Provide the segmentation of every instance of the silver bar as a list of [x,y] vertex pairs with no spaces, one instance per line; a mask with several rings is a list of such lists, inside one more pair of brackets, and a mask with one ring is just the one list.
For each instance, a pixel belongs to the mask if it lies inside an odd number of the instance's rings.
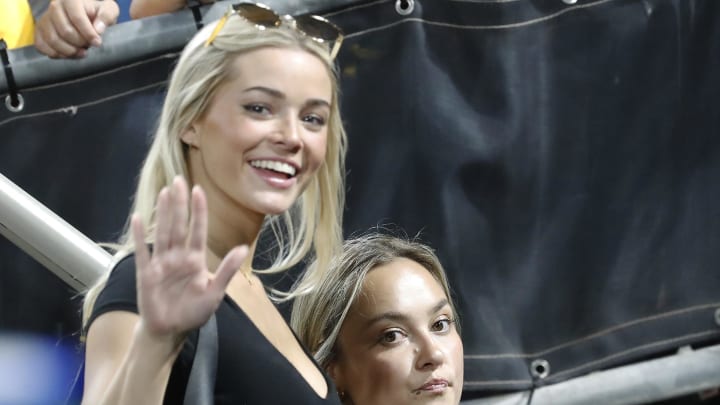
[[0,233],[35,259],[76,290],[79,291],[88,287],[104,272],[109,268],[112,259],[111,255],[0,173]]
[[[720,387],[720,344],[698,350],[684,349],[674,355],[593,373],[555,384],[541,387],[536,389],[531,400],[532,405],[598,404],[609,405],[621,405],[644,404],[700,392]],[[462,405],[527,405],[530,393],[528,391],[473,400],[463,401]]]

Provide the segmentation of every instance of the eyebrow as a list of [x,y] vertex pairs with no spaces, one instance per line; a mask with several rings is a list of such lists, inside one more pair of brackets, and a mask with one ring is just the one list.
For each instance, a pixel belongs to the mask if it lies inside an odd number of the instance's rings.
[[[281,99],[285,99],[286,95],[282,92],[276,89],[270,88],[263,86],[255,86],[244,89],[242,93],[247,93],[253,91],[259,91],[265,93],[274,98]],[[312,107],[321,106],[325,106],[330,108],[330,104],[328,101],[321,99],[309,99],[306,103],[306,105]]]
[[[403,321],[408,319],[408,317],[402,313],[395,311],[388,311],[371,318],[365,323],[365,327],[369,327],[377,322],[384,320],[399,321]],[[443,298],[431,308],[428,312],[429,315],[435,314],[448,304],[449,306],[449,302],[447,298]]]
[[285,94],[284,93],[280,91],[275,89],[262,86],[252,86],[254,87],[250,87],[243,90],[243,93],[246,93],[254,91],[259,91],[267,94],[275,98],[279,98],[283,99],[285,98]]

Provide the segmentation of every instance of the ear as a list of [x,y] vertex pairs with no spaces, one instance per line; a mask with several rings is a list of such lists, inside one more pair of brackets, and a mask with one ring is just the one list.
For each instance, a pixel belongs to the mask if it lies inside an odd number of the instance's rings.
[[345,385],[342,370],[337,360],[333,358],[328,364],[325,370],[328,375],[333,381],[338,392],[341,392],[345,390]]
[[198,134],[199,132],[195,124],[191,124],[190,126],[183,131],[180,137],[183,142],[184,143],[190,146],[197,148],[199,144],[199,138]]

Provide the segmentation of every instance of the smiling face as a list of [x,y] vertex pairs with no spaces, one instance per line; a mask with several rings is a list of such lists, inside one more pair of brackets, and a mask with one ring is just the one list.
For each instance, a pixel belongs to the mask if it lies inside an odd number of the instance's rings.
[[201,185],[207,194],[209,207],[231,214],[239,208],[262,215],[283,213],[292,205],[315,175],[325,158],[332,93],[332,85],[328,70],[322,61],[308,52],[287,48],[262,48],[239,55],[232,63],[229,80],[220,86],[204,114],[182,134],[182,141],[190,146],[189,165],[194,183]]
[[455,315],[441,286],[426,269],[416,262],[405,258],[398,258],[387,264],[377,267],[370,271],[363,282],[362,289],[344,321],[336,345],[336,357],[329,363],[328,370],[335,381],[339,391],[344,391],[354,405],[453,404],[458,404],[461,397],[463,377],[463,346],[455,325]]

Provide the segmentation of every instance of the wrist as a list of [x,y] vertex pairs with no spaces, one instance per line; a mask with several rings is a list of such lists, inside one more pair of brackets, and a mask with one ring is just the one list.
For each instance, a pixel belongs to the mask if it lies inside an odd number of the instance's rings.
[[185,340],[185,333],[176,334],[172,333],[162,334],[153,333],[148,329],[146,324],[142,320],[136,324],[135,333],[135,340],[139,347],[152,353],[156,353],[163,357],[174,359],[179,352]]

